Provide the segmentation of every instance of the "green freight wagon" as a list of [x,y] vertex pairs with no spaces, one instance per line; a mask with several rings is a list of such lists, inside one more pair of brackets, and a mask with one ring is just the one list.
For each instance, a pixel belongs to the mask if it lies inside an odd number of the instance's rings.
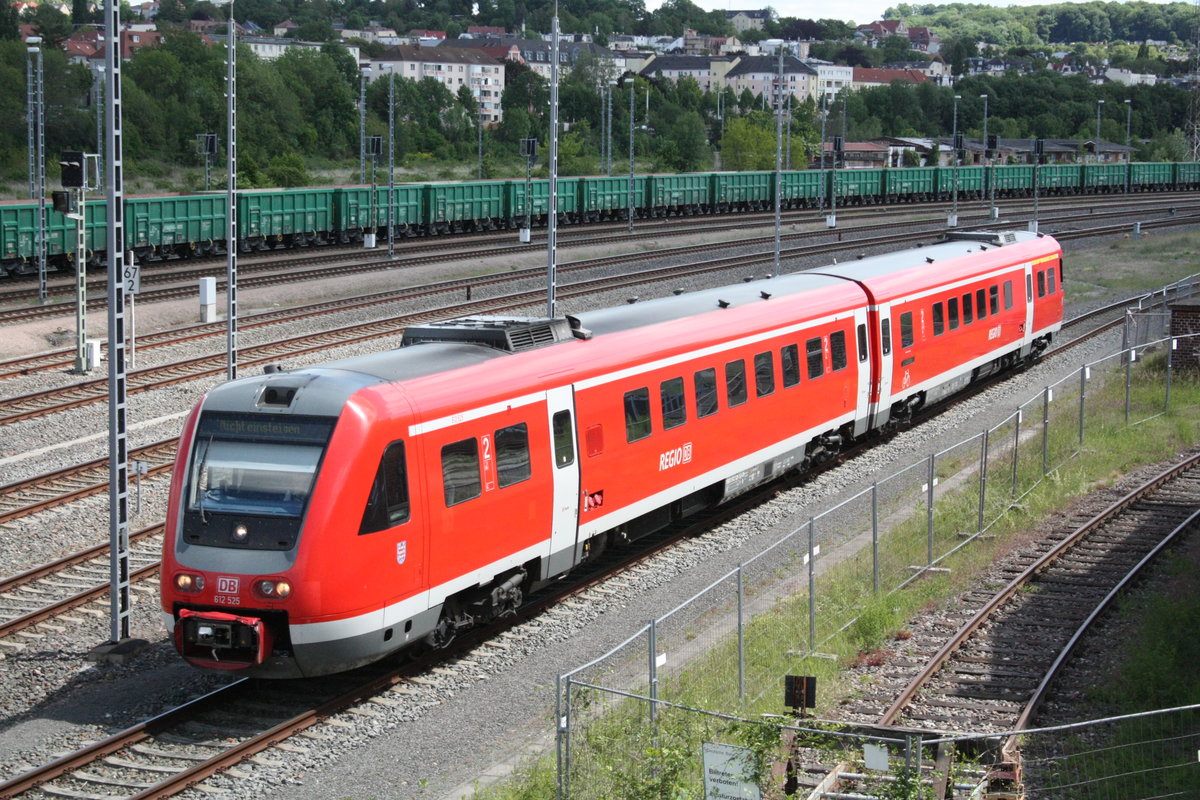
[[[630,205],[630,188],[629,175],[623,176],[602,176],[581,178],[579,185],[579,212],[583,221],[595,222],[604,219],[627,219]],[[633,180],[633,192],[632,203],[635,210],[635,218],[639,211],[647,206],[647,188],[649,183],[646,175],[636,175]]]
[[879,202],[883,195],[884,169],[878,168],[859,169],[853,168],[831,170],[831,194],[836,195],[839,205],[864,205]]
[[712,209],[717,213],[733,210],[761,210],[773,207],[773,172],[710,173],[712,187],[710,194]]
[[1074,194],[1080,191],[1082,183],[1082,165],[1076,164],[1048,164],[1039,166],[1037,170],[1039,191],[1043,194]]
[[506,193],[511,181],[496,180],[449,183],[433,183],[425,185],[424,210],[424,221],[427,233],[432,234],[455,232],[467,230],[492,230],[507,224]]
[[991,175],[990,179],[994,184],[993,194],[997,197],[1024,197],[1032,195],[1033,181],[1033,166],[1026,164],[1018,164],[1016,165],[998,165],[990,167]]
[[1129,165],[1131,191],[1170,191],[1174,186],[1176,169],[1176,165],[1169,162],[1136,162]]
[[[360,242],[370,226],[372,214],[375,218],[375,231],[386,239],[387,231],[387,208],[388,186],[377,186],[375,192],[375,206],[371,206],[371,189],[366,186],[347,186],[335,188],[333,197],[334,227],[329,240],[343,243]],[[415,236],[423,231],[423,184],[398,184],[394,187],[392,215],[397,236]]]
[[[37,274],[37,252],[38,206],[35,201],[0,201],[0,274]],[[45,238],[48,270],[73,269],[76,239],[76,222],[54,210],[48,197],[46,204],[46,219]],[[91,260],[93,253],[104,250],[106,231],[104,224],[106,208],[101,200],[88,203],[87,226],[85,243]]]
[[821,181],[826,178],[825,172],[821,170],[794,170],[782,172],[782,198],[784,206],[789,208],[810,207],[816,207],[824,193]]
[[[513,179],[505,182],[504,190],[506,215],[505,222],[507,227],[523,227],[527,210],[531,218],[531,225],[538,226],[545,225],[550,208],[548,179],[532,179],[529,186],[530,200],[529,208],[526,207],[526,182],[522,179]],[[579,195],[581,184],[585,179],[574,177],[566,178],[560,177],[557,181],[557,210],[560,223],[576,221],[579,217]]]
[[296,247],[327,243],[335,236],[336,222],[334,207],[334,189],[330,187],[318,188],[251,190],[238,193],[238,235],[242,250],[265,250],[277,247]]
[[1102,164],[1086,164],[1082,166],[1082,187],[1084,192],[1090,194],[1120,192],[1125,191],[1128,171],[1128,165],[1123,163]]
[[884,173],[884,195],[887,203],[906,202],[924,202],[936,196],[938,167],[899,167],[886,169]]
[[957,181],[957,195],[959,200],[979,198],[983,195],[985,174],[983,166],[961,166],[957,168],[950,166],[937,167],[937,181],[939,188],[939,195],[941,200],[952,200],[955,194],[955,184]]
[[206,194],[131,197],[126,199],[124,224],[126,247],[132,250],[140,260],[160,259],[211,254],[222,250],[226,236],[227,216],[227,199],[225,194]]
[[1192,190],[1200,188],[1200,162],[1179,162],[1174,165],[1175,190]]
[[655,174],[649,177],[649,215],[660,217],[700,213],[706,210],[710,204],[711,184],[708,173]]

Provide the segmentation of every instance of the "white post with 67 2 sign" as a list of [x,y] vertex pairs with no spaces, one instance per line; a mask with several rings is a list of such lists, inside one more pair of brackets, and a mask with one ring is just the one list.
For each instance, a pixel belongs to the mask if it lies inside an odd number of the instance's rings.
[[133,251],[126,251],[126,256],[123,275],[128,306],[129,322],[126,348],[128,359],[128,367],[132,369],[135,365],[136,327],[135,304],[135,298],[140,289],[140,266],[136,261]]

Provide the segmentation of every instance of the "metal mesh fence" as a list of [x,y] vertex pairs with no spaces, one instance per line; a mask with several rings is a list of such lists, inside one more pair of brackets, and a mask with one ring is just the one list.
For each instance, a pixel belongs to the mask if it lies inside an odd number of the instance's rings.
[[[779,708],[782,678],[859,620],[867,598],[903,587],[990,528],[1050,474],[1078,456],[1090,433],[1139,423],[1169,408],[1173,341],[1146,341],[1084,366],[1025,401],[1011,417],[979,434],[910,464],[803,524],[681,605],[652,622],[609,653],[559,679],[559,780],[561,797],[697,797],[698,766],[693,763],[698,743],[727,732],[734,714],[750,725],[754,715]],[[860,555],[831,569],[819,569],[821,545],[852,540]],[[1158,795],[1048,794],[1029,797],[1154,797]],[[1058,776],[1054,769],[1037,767],[1037,775]]]

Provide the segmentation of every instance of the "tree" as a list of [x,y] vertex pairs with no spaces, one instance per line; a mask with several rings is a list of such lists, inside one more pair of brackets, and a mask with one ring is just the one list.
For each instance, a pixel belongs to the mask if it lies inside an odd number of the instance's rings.
[[33,24],[43,40],[42,47],[48,49],[58,49],[71,34],[73,30],[70,18],[53,6],[48,4],[41,4],[31,13],[26,11],[26,21]]
[[87,0],[72,0],[71,22],[75,25],[82,25],[92,21],[92,15],[89,10]]
[[0,9],[0,41],[20,40],[19,15],[15,6],[5,3]]
[[728,123],[725,134],[720,141],[720,148],[724,169],[738,171],[768,169],[774,166],[775,142],[773,131],[769,131],[764,123],[771,121],[768,116],[759,112],[753,112],[750,116],[733,119]]
[[305,186],[309,184],[310,180],[305,163],[299,155],[293,152],[278,156],[270,162],[265,171],[266,179],[272,187],[290,187]]

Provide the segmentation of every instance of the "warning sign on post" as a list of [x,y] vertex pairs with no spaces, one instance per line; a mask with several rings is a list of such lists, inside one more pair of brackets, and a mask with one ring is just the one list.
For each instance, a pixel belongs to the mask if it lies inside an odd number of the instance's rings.
[[746,748],[716,743],[704,743],[702,751],[705,789],[705,800],[761,800],[761,793],[754,779],[754,756],[752,751]]

